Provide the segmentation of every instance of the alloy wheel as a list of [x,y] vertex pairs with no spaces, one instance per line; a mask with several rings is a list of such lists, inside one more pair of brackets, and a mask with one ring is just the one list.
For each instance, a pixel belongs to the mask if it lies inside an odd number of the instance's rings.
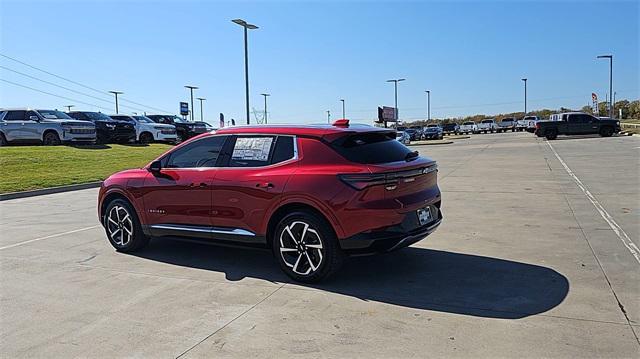
[[123,247],[129,244],[133,236],[133,222],[129,213],[126,208],[116,205],[111,208],[107,217],[107,230],[111,240],[118,246]]
[[294,221],[286,226],[280,233],[279,241],[280,245],[279,249],[281,257],[287,267],[291,268],[293,272],[299,275],[308,275],[317,271],[322,265],[324,258],[324,248],[322,240],[317,230],[311,227],[308,223],[301,221]]

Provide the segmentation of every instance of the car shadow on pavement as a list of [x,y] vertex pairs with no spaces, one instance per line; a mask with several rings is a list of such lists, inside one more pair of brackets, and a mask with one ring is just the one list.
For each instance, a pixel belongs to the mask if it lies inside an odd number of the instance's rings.
[[552,269],[541,266],[483,256],[411,247],[392,253],[374,256],[350,258],[334,277],[320,284],[308,285],[293,282],[281,271],[268,251],[221,247],[202,244],[161,239],[154,239],[149,246],[135,255],[142,258],[180,266],[225,273],[226,279],[233,281],[249,278],[261,279],[347,295],[367,301],[374,301],[412,308],[491,318],[516,319],[545,312],[559,305],[568,293],[569,283],[566,277]]

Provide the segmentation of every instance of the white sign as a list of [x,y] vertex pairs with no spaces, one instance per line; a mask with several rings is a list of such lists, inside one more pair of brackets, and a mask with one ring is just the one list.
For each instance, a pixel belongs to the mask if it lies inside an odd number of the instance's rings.
[[273,137],[257,137],[253,138],[237,138],[232,156],[232,159],[237,160],[244,160],[267,161],[273,140]]

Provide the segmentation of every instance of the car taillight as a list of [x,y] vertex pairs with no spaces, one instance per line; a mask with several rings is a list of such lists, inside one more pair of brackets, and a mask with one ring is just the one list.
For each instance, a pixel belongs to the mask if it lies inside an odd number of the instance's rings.
[[387,179],[387,176],[384,174],[343,174],[338,176],[342,181],[353,188],[357,190],[362,190],[368,187],[378,185],[382,185],[395,183],[398,181],[394,179]]

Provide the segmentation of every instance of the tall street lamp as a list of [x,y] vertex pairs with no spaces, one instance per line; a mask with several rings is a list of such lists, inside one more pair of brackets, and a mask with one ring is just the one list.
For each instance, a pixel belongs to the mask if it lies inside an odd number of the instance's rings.
[[268,123],[267,118],[267,97],[271,95],[267,93],[263,93],[260,95],[264,96],[264,123],[266,124]]
[[74,105],[66,105],[63,107],[67,107],[67,109],[68,111],[66,112],[71,112],[71,108],[76,106]]
[[393,79],[385,81],[387,82],[393,82],[394,84],[395,95],[394,114],[394,118],[397,128],[398,118],[398,111],[397,90],[398,82],[404,81],[407,79],[401,78],[399,79]]
[[527,112],[527,78],[523,78],[521,79],[524,83],[524,116],[526,116]]
[[244,29],[244,42],[245,64],[245,86],[246,92],[245,90],[246,112],[246,120],[247,124],[250,124],[249,105],[249,85],[248,62],[248,40],[247,38],[248,30],[258,29],[257,25],[250,24],[245,21],[241,19],[235,19],[231,21],[245,28]]
[[200,101],[201,116],[200,117],[201,122],[203,122],[203,101],[207,100],[205,99],[207,98],[203,98],[199,97],[196,99]]
[[[596,58],[600,59],[604,58],[609,59],[610,64],[609,79],[609,83],[610,91],[609,89],[610,101],[611,101],[612,96],[613,92],[612,87],[612,70],[613,56],[611,55],[600,55]],[[609,101],[609,117],[613,119],[613,107]]]
[[342,103],[342,118],[345,119],[346,119],[345,110],[345,101],[344,99],[340,99],[340,100]]
[[119,112],[118,99],[118,95],[123,94],[123,92],[117,91],[108,91],[113,94],[114,94],[115,98],[115,106],[116,114],[120,113]]
[[430,90],[425,90],[426,94],[427,92],[428,98],[428,123],[430,120]]
[[190,90],[191,105],[191,109],[190,113],[191,121],[192,123],[194,120],[193,109],[194,105],[193,98],[193,91],[194,89],[198,89],[198,87],[189,85],[185,85],[184,87]]
[[330,124],[330,110],[325,111],[327,112],[327,123]]

